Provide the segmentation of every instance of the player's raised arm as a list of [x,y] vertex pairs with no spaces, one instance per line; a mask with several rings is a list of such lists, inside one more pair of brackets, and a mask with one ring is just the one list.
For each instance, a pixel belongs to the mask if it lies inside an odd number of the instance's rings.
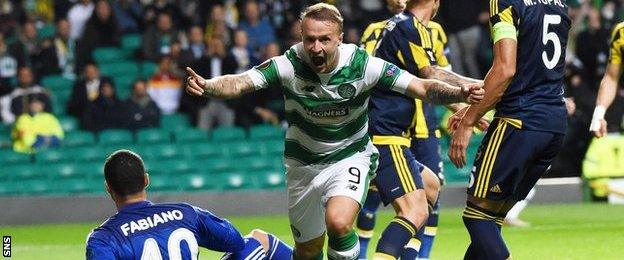
[[610,63],[607,67],[605,74],[601,82],[597,97],[596,105],[592,119],[590,129],[597,138],[603,137],[607,132],[607,123],[604,119],[604,116],[608,108],[612,103],[615,98],[617,90],[617,85],[619,80],[621,67],[619,63]]
[[200,96],[205,96],[228,99],[238,97],[245,93],[255,90],[253,81],[249,75],[245,73],[219,76],[208,80],[195,73],[191,68],[187,67],[186,69],[189,74],[186,85],[186,91],[190,94]]

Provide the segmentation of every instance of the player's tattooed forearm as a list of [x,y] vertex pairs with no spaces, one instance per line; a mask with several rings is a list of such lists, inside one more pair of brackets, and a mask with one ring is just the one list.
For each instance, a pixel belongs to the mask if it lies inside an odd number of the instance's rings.
[[436,68],[435,71],[435,75],[434,79],[436,79],[458,87],[465,84],[475,83],[476,81],[469,78],[463,77],[459,75],[449,71],[444,70],[440,68]]
[[427,99],[431,102],[440,104],[457,103],[463,101],[462,93],[460,88],[451,88],[447,85],[443,83],[434,81],[429,83],[430,85],[427,90],[426,95]]
[[211,97],[222,98],[232,98],[240,96],[242,94],[253,90],[253,83],[251,79],[248,75],[240,74],[235,75],[226,75],[211,79],[206,81],[206,84],[204,88],[204,95]]

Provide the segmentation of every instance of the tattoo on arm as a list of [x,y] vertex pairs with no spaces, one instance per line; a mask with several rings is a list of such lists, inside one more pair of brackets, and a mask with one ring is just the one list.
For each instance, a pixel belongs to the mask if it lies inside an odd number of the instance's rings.
[[212,97],[221,98],[234,98],[239,96],[245,93],[250,92],[254,90],[254,85],[252,79],[248,75],[244,74],[238,74],[234,75],[226,75],[217,77],[206,81],[206,85],[204,87],[204,95]]
[[463,97],[461,88],[455,88],[444,83],[437,81],[432,81],[427,82],[428,87],[426,93],[427,100],[433,103],[441,104],[456,103],[463,102]]
[[462,76],[453,72],[444,70],[440,68],[434,68],[435,71],[432,78],[435,79],[442,81],[455,86],[460,86],[466,84],[475,83],[480,81],[473,79],[465,77]]

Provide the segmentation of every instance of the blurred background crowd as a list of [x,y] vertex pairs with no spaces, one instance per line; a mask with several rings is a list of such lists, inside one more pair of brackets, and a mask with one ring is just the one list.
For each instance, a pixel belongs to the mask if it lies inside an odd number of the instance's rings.
[[[208,99],[191,97],[184,92],[185,67],[190,66],[206,78],[245,71],[267,59],[281,54],[300,39],[299,13],[305,6],[318,1],[268,0],[48,0],[0,0],[0,116],[4,129],[9,129],[15,151],[31,152],[38,147],[58,146],[64,137],[62,120],[76,120],[80,129],[95,132],[110,129],[134,130],[161,126],[161,117],[174,114],[187,114],[191,124],[205,131],[218,127],[240,126],[245,128],[262,123],[283,125],[283,102],[280,89],[269,89],[233,100]],[[573,23],[566,60],[569,64],[566,85],[570,109],[568,139],[552,175],[579,176],[583,158],[592,138],[588,130],[599,84],[608,60],[610,29],[624,18],[624,0],[568,0]],[[442,0],[436,20],[442,24],[448,35],[449,58],[454,71],[470,77],[483,78],[491,64],[492,55],[488,24],[488,0]],[[357,44],[364,28],[370,23],[391,17],[384,0],[327,0],[340,9],[345,19],[344,42]],[[620,90],[616,101],[607,115],[611,132],[621,132],[624,109],[624,91]]]

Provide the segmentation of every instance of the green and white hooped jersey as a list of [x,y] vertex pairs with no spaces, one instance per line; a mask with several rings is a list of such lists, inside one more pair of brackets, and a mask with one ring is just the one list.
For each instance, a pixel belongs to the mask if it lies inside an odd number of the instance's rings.
[[308,65],[309,59],[301,43],[293,46],[281,56],[275,57],[246,72],[252,79],[256,89],[278,86],[282,88],[285,100],[286,118],[289,124],[286,136],[284,157],[287,166],[299,166],[317,164],[329,164],[346,158],[365,148],[370,139],[368,135],[368,117],[367,112],[368,100],[373,87],[379,87],[396,91],[403,94],[414,76],[392,64],[368,55],[365,51],[352,44],[342,44],[338,47],[339,53],[339,61],[336,69],[330,73],[315,73]]

